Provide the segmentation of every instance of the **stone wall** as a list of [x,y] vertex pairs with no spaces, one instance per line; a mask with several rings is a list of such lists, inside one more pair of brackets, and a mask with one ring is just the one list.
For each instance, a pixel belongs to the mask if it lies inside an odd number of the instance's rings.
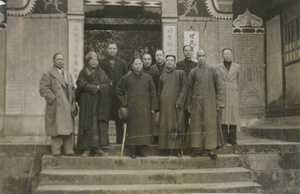
[[44,134],[44,123],[45,101],[39,94],[39,82],[43,72],[47,71],[52,65],[52,58],[54,53],[59,52],[63,53],[65,57],[65,63],[66,69],[68,62],[68,28],[66,16],[59,14],[55,16],[45,15],[37,15],[21,17],[8,17],[7,26],[7,56],[6,79],[6,112],[4,126],[4,135],[27,135]]

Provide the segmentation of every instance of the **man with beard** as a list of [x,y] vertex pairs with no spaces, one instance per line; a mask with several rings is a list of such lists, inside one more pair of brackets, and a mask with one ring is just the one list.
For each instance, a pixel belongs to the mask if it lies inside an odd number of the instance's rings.
[[[146,53],[142,55],[143,68],[143,72],[146,73],[151,76],[154,83],[157,83],[154,85],[157,85],[158,81],[160,74],[159,76],[159,72],[157,68],[153,68],[153,66],[151,66],[152,62],[152,58],[150,54]],[[151,115],[152,119],[151,117],[152,122],[151,123],[151,127],[153,131],[154,144],[158,144],[159,129],[158,125],[159,124],[154,121],[159,119],[156,118],[159,118],[159,112],[155,112],[157,113],[152,113]],[[156,92],[157,90],[157,86],[156,87]]]
[[123,135],[123,124],[119,117],[118,116],[118,111],[120,107],[120,101],[117,96],[114,90],[115,88],[122,76],[126,75],[128,72],[127,66],[124,61],[117,57],[117,51],[118,51],[116,43],[109,43],[107,47],[107,55],[104,59],[99,62],[100,66],[105,72],[108,78],[111,82],[112,84],[111,99],[111,119],[115,121],[116,129],[116,140],[117,144],[121,144],[122,143]]
[[167,155],[170,150],[172,151],[175,150],[174,153],[177,157],[181,157],[181,149],[183,144],[181,135],[184,130],[184,117],[183,113],[184,99],[186,91],[186,76],[184,71],[176,69],[176,57],[173,55],[166,55],[166,63],[167,71],[160,76],[159,82],[158,95],[160,103],[160,121],[159,148],[161,152],[161,155]]
[[149,145],[153,142],[153,137],[150,122],[151,124],[151,119],[150,114],[158,109],[156,92],[154,84],[150,76],[142,71],[143,67],[142,63],[140,59],[136,58],[132,64],[132,72],[122,77],[119,82],[116,88],[116,92],[121,102],[122,106],[128,108],[130,114],[130,118],[127,124],[126,140],[125,143],[130,149],[130,157],[135,158],[137,154],[138,156],[145,157],[145,153],[143,149]]
[[191,113],[191,118],[190,127],[188,132],[187,143],[192,150],[192,156],[194,157],[202,154],[200,153],[205,150],[208,151],[208,156],[214,161],[217,157],[214,151],[218,144],[218,137],[221,133],[218,129],[218,114],[217,116],[219,110],[224,107],[225,90],[224,85],[222,79],[215,68],[207,65],[206,62],[206,54],[204,50],[200,49],[197,53],[198,66],[192,69],[189,76],[189,80],[187,104],[188,111]]
[[79,74],[77,82],[76,96],[78,104],[80,108],[79,117],[78,135],[77,148],[78,148],[84,151],[82,155],[84,158],[90,155],[92,150],[96,155],[103,155],[104,153],[100,146],[109,145],[108,126],[110,110],[110,101],[109,94],[111,90],[110,82],[105,73],[98,65],[98,58],[96,53],[91,51],[86,55],[85,60],[85,65]]

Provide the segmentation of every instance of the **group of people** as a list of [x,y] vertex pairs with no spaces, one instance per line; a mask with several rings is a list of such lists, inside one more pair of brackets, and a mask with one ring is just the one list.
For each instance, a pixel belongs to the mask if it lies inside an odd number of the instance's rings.
[[[201,156],[204,150],[213,161],[217,158],[216,149],[228,143],[234,145],[236,144],[236,128],[238,120],[239,72],[240,65],[232,62],[232,50],[228,48],[223,49],[222,54],[224,61],[217,65],[206,64],[207,53],[202,49],[198,50],[196,58],[198,63],[192,60],[193,50],[191,46],[187,45],[182,48],[185,59],[176,63],[176,57],[172,55],[165,55],[163,50],[156,50],[155,55],[156,64],[152,64],[152,56],[146,52],[140,57],[136,57],[128,68],[127,64],[117,56],[117,46],[114,42],[107,45],[107,56],[99,61],[98,54],[91,50],[85,57],[85,63],[76,82],[77,88],[74,88],[71,75],[64,68],[64,56],[60,53],[56,53],[53,57],[53,65],[49,71],[43,74],[40,84],[40,93],[47,101],[45,120],[46,134],[51,137],[51,146],[53,155],[60,156],[63,148],[65,155],[74,155],[74,118],[78,113],[79,106],[79,119],[77,147],[82,150],[82,156],[86,157],[92,154],[99,155],[106,154],[100,147],[109,145],[109,137],[108,132],[109,120],[115,120],[117,144],[122,143],[125,134],[125,143],[130,152],[130,157],[134,158],[137,156],[146,157],[145,148],[152,144],[157,144],[161,155],[174,155],[179,157],[183,156],[183,150],[190,150],[192,157]],[[124,135],[123,121],[120,115],[120,108],[127,110],[129,115],[126,132]]]

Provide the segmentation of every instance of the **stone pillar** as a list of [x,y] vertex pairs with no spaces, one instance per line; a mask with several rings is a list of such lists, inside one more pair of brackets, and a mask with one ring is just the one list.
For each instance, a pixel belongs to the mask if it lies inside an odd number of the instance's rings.
[[5,82],[6,66],[6,42],[7,34],[6,30],[1,30],[0,28],[0,40],[1,44],[0,49],[0,87],[0,136],[3,132],[4,124],[5,104],[5,86],[6,80]]
[[68,17],[67,15],[68,21],[68,43],[69,47],[68,48],[68,69],[72,76],[73,80],[74,84],[75,83],[78,77],[79,72],[82,68],[84,63],[84,1],[82,0],[69,0],[68,3]]
[[175,55],[177,58],[177,25],[178,21],[177,8],[177,1],[175,4],[173,0],[164,0],[162,6],[162,34],[163,32],[162,38],[163,44],[163,49],[166,55],[169,54]]

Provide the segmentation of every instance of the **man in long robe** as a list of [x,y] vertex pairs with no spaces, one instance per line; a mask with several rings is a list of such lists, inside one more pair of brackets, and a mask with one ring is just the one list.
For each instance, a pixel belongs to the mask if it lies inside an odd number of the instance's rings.
[[45,120],[45,125],[46,135],[51,137],[51,144],[52,154],[55,156],[60,156],[62,147],[64,148],[64,155],[74,155],[74,122],[74,118],[77,114],[77,108],[75,100],[75,96],[74,87],[73,83],[72,78],[69,72],[65,71],[64,66],[64,56],[60,53],[56,53],[53,57],[53,65],[50,70],[44,73],[40,82],[40,95],[45,98],[47,103],[46,107]]
[[158,94],[160,102],[160,127],[159,144],[159,148],[161,151],[161,155],[166,155],[168,150],[172,150],[176,156],[181,157],[181,151],[183,143],[182,140],[182,134],[184,131],[184,120],[183,107],[185,98],[186,88],[186,76],[184,70],[176,70],[176,57],[173,55],[166,55],[166,63],[167,71],[161,75],[159,82]]
[[86,57],[86,64],[80,72],[77,82],[77,87],[76,91],[77,101],[80,106],[77,148],[84,150],[83,155],[84,157],[89,156],[92,150],[97,154],[103,154],[105,153],[101,150],[101,146],[109,145],[108,127],[110,110],[110,96],[111,90],[110,81],[107,77],[104,71],[99,67],[98,62],[97,54],[94,52],[89,52]]
[[[153,66],[151,66],[152,62],[152,58],[150,54],[146,53],[142,55],[143,68],[143,72],[151,76],[152,79],[156,86],[156,92],[157,90],[158,80],[160,76],[159,70],[157,68],[153,68]],[[153,131],[154,144],[158,144],[159,128],[158,123],[156,123],[157,118],[159,118],[159,112],[156,112],[151,114],[151,118],[152,122],[151,123],[151,127]]]
[[[189,45],[185,45],[183,48],[184,60],[180,61],[177,62],[176,67],[177,69],[182,70],[183,70],[188,78],[190,71],[198,65],[198,63],[192,60],[193,52],[193,48]],[[187,129],[189,128],[189,124],[190,114],[185,108],[184,113],[185,126],[185,130],[183,133],[184,144],[185,144],[186,137]],[[189,81],[190,80],[186,81],[189,82]],[[185,148],[186,145],[184,145]],[[186,93],[185,95],[187,95]],[[185,97],[186,99],[186,96]]]
[[115,121],[116,131],[116,141],[119,145],[120,144],[122,143],[123,135],[123,124],[119,117],[118,116],[118,111],[121,105],[119,100],[114,90],[115,88],[122,76],[126,75],[128,73],[128,69],[127,66],[124,61],[117,56],[117,53],[118,49],[116,43],[109,43],[107,47],[107,55],[104,59],[99,62],[100,67],[104,70],[108,78],[112,83],[112,87],[113,89],[111,99],[111,116],[110,114],[111,119]]
[[132,73],[126,75],[122,77],[117,86],[116,89],[117,94],[121,102],[122,106],[129,109],[130,117],[127,126],[126,140],[125,144],[130,148],[131,152],[130,156],[134,159],[137,155],[142,156],[146,156],[143,150],[145,146],[151,145],[153,142],[153,133],[150,126],[151,119],[150,114],[158,109],[157,98],[154,84],[151,77],[147,74],[142,72],[143,65],[140,59],[135,59],[132,65]]
[[198,66],[191,70],[189,77],[190,81],[188,91],[187,107],[191,115],[191,121],[189,130],[188,134],[188,138],[187,142],[192,150],[192,156],[196,156],[200,154],[203,150],[207,150],[210,158],[214,160],[218,157],[217,156],[214,151],[217,146],[217,142],[219,133],[217,124],[218,114],[219,110],[224,107],[225,88],[223,82],[216,69],[206,64],[206,54],[204,50],[200,49],[197,53]]

